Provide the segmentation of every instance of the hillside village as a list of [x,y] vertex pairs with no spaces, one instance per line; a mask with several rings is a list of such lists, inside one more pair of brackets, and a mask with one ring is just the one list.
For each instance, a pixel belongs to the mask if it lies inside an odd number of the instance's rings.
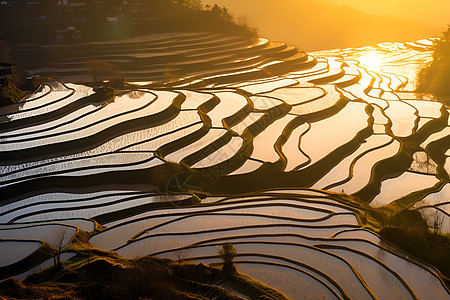
[[[217,29],[224,28],[228,31],[231,27],[236,30],[237,26],[230,26],[231,17],[226,9],[218,6],[203,6],[199,0],[152,0],[148,1],[136,0],[114,0],[110,1],[100,0],[60,0],[44,1],[4,0],[0,3],[0,39],[5,39],[12,44],[21,43],[45,43],[87,41],[122,38],[137,35],[164,31],[199,30],[204,27],[205,23],[216,24]],[[213,19],[219,19],[224,22],[208,22]]]

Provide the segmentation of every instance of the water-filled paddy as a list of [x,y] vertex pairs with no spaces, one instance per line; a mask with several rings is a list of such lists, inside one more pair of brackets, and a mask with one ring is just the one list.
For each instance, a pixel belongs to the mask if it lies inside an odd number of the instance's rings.
[[361,103],[350,103],[338,113],[322,121],[311,124],[311,129],[303,136],[301,146],[302,150],[310,156],[313,163],[317,162],[332,151],[354,138],[356,134],[367,126],[368,116],[365,111],[366,105]]
[[16,241],[13,240],[9,241],[0,241],[0,249],[2,254],[0,257],[0,268],[5,266],[10,265],[23,259],[38,249],[42,244],[41,242],[37,241]]
[[409,172],[405,172],[404,174],[396,178],[392,179],[387,179],[382,182],[381,193],[376,196],[371,203],[372,206],[377,207],[389,204],[393,201],[405,196],[413,192],[432,187],[439,181],[435,176],[431,175],[426,175]]
[[[127,70],[124,75],[142,77],[142,87],[119,92],[112,100],[99,103],[85,102],[95,90],[81,85],[53,83],[44,86],[22,103],[0,109],[0,170],[0,238],[8,239],[0,242],[0,264],[4,266],[22,260],[42,246],[37,240],[51,242],[54,227],[69,228],[71,238],[78,229],[91,233],[90,244],[106,250],[115,250],[124,257],[151,255],[176,259],[179,251],[186,251],[187,260],[220,263],[217,248],[225,242],[232,242],[237,249],[236,265],[238,269],[294,298],[409,299],[446,299],[449,295],[433,268],[395,255],[385,249],[384,240],[361,227],[368,217],[365,208],[349,201],[358,200],[335,192],[365,196],[361,200],[375,207],[386,205],[413,192],[428,189],[428,193],[415,205],[423,213],[444,216],[444,232],[448,226],[447,180],[445,176],[448,128],[437,127],[449,122],[447,114],[432,96],[412,93],[418,67],[431,58],[430,39],[413,43],[385,43],[375,46],[314,52],[308,55],[282,43],[205,34],[166,36],[162,40],[149,37],[137,47],[125,47],[106,41],[102,43],[102,56],[126,65],[137,59],[150,58],[164,62],[174,55],[176,46],[186,60],[174,62],[169,69],[147,62],[153,70]],[[39,266],[17,275],[21,278],[52,263],[44,259]],[[70,59],[74,69],[80,58],[75,56]],[[62,260],[70,259],[74,253],[66,252]]]

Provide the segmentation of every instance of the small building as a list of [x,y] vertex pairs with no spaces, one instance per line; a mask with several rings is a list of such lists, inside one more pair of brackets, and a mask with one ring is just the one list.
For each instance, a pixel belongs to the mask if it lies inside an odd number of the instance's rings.
[[92,3],[92,4],[95,10],[96,9],[105,9],[106,5],[107,5],[106,1],[102,0],[94,0]]
[[12,78],[12,70],[13,68],[11,64],[1,63],[0,64],[0,85],[6,85],[8,84],[8,80],[11,76]]
[[40,6],[40,2],[38,1],[26,1],[25,4],[27,8],[35,8]]
[[67,26],[67,27],[55,31],[57,41],[65,41],[74,40],[82,38],[82,33],[79,29],[78,31],[74,26]]
[[73,1],[71,2],[70,3],[70,7],[75,8],[86,8],[86,2],[84,1]]
[[115,24],[119,23],[119,16],[107,16],[106,19],[109,22]]

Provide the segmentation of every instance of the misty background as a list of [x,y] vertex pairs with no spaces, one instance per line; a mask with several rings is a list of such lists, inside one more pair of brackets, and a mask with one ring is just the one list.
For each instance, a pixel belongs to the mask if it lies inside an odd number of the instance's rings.
[[447,25],[450,21],[450,0],[411,1],[407,0],[280,0],[203,0],[203,4],[226,6],[239,22],[246,21],[250,27],[256,27],[259,35],[277,41],[281,41],[293,44],[305,51],[365,46],[388,41],[403,42],[438,36],[447,29]]

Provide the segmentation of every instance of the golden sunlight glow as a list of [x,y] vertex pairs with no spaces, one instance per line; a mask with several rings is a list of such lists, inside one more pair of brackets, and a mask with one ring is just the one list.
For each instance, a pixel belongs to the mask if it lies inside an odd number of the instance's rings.
[[368,52],[366,53],[357,59],[360,61],[360,66],[365,68],[370,71],[377,71],[379,72],[381,67],[381,63],[376,52]]

